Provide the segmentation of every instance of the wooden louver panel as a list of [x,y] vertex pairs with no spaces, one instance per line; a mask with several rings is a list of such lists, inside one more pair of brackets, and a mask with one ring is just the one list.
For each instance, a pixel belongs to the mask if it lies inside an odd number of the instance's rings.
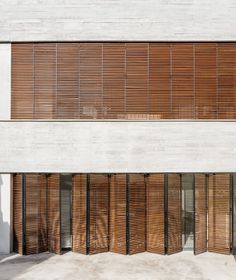
[[72,179],[73,180],[72,191],[72,239],[73,237],[72,244],[72,250],[75,252],[86,254],[87,252],[86,237],[87,239],[87,226],[86,222],[87,212],[87,176],[84,174],[77,174],[79,175],[74,175]]
[[232,218],[232,242],[233,240],[232,245],[232,251],[233,255],[236,255],[236,176],[234,173],[233,178],[233,189],[232,196],[233,194],[232,199],[232,211],[233,209],[232,213],[233,217]]
[[46,179],[45,175],[30,174],[25,175],[26,192],[25,196],[26,198],[26,209],[25,218],[26,216],[25,224],[26,222],[25,231],[25,238],[26,242],[25,247],[25,251],[26,255],[30,254],[34,254],[42,252],[47,251],[47,235],[46,212]]
[[89,182],[90,201],[89,209],[90,207],[89,220],[90,223],[89,228],[90,236],[89,253],[92,254],[106,252],[109,250],[108,230],[109,204],[109,183],[107,175],[97,174],[91,174]]
[[36,43],[12,44],[12,119],[19,119],[141,119],[236,119],[236,76],[235,72],[236,60],[236,43],[104,43]]
[[15,174],[17,175],[13,175],[13,251],[17,253],[23,255],[23,204],[23,192],[22,175],[20,174]]
[[146,205],[147,211],[147,251],[149,252],[163,254],[165,254],[165,230],[164,197],[164,174],[150,174],[146,179],[147,184],[146,185],[147,207]]
[[134,254],[144,252],[146,249],[146,207],[145,186],[144,175],[140,174],[129,174],[128,185],[128,189],[129,195],[128,193],[129,213],[129,249],[128,247],[129,254]]
[[168,254],[173,254],[182,251],[182,214],[181,187],[181,176],[177,174],[169,174],[168,177],[168,222],[167,220],[168,226]]
[[218,253],[230,254],[230,174],[217,174],[215,175],[209,175],[208,192],[208,251]]
[[52,174],[48,176],[48,229],[48,251],[54,253],[59,254],[61,253],[60,230],[60,175],[58,174]]
[[206,175],[202,174],[195,174],[195,223],[194,244],[194,252],[196,255],[207,251],[207,190],[206,179]]
[[127,212],[126,197],[126,174],[117,174],[111,176],[110,185],[110,216],[109,229],[110,239],[109,237],[110,244],[109,242],[110,251],[117,253],[126,254],[127,250],[126,237],[126,225],[127,221],[126,216]]

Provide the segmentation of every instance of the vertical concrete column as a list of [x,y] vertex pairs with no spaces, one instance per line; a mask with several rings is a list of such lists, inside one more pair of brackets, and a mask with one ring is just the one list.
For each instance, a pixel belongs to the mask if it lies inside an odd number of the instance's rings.
[[[12,246],[12,219],[11,190],[11,174],[2,174],[0,169],[0,253],[10,253]],[[11,120],[11,44],[0,44],[0,121],[5,120]],[[1,138],[1,132],[0,135]]]

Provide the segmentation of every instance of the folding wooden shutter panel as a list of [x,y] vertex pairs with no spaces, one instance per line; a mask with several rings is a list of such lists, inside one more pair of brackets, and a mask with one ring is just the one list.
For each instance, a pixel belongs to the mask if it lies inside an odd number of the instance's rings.
[[181,187],[181,176],[177,174],[168,174],[168,254],[171,254],[176,253],[182,251],[182,214]]
[[195,100],[196,104],[195,107],[196,115],[196,119],[217,119],[217,68],[216,70],[217,64],[216,60],[217,44],[215,43],[196,43],[195,46]]
[[90,227],[90,238],[89,253],[92,254],[104,252],[107,252],[109,248],[108,237],[108,220],[109,212],[108,214],[109,208],[109,183],[107,175],[97,174],[91,174],[89,183],[90,199],[90,213],[89,218],[90,224],[89,229]]
[[134,118],[139,119],[146,118],[146,114],[149,112],[148,95],[148,44],[134,43],[127,43],[126,46],[126,106],[127,118]]
[[164,198],[164,174],[150,174],[146,179],[146,191],[147,203],[146,207],[147,215],[147,251],[154,253],[165,254],[165,231]]
[[84,174],[77,174],[79,175],[74,175],[72,178],[73,182],[72,199],[72,239],[73,237],[72,244],[72,251],[77,252],[85,254],[87,253],[87,246],[86,242],[87,234],[87,226],[86,222],[87,214],[87,176]]
[[79,118],[79,43],[58,43],[57,46],[57,118],[62,119],[74,119]]
[[104,43],[103,46],[103,102],[104,118],[109,119],[121,119],[125,118],[125,44],[123,43],[120,44],[116,43]]
[[208,251],[212,252],[228,254],[230,253],[230,174],[218,174],[209,176],[208,201]]
[[196,255],[207,251],[207,190],[206,179],[206,175],[202,174],[195,174],[195,223],[194,244],[194,252]]
[[57,88],[56,65],[56,60],[57,44],[53,43],[44,43],[40,44],[34,44],[34,98],[35,102],[34,109],[35,110],[34,114],[34,118],[39,119],[51,119],[55,118],[56,114],[56,92]]
[[23,198],[23,192],[22,175],[20,174],[15,174],[17,175],[13,175],[13,248],[14,252],[18,253],[22,255],[23,253]]
[[150,43],[149,46],[149,90],[150,106],[150,110],[151,118],[156,119],[167,119],[172,118],[171,105],[171,75],[170,77],[171,71],[171,63],[170,59],[171,55],[170,50],[170,44],[159,43]]
[[233,187],[232,196],[233,194],[232,201],[232,213],[233,217],[232,222],[233,223],[232,226],[232,251],[233,255],[236,255],[236,176],[234,173],[233,178]]
[[218,43],[218,50],[217,54],[218,54],[217,60],[218,66],[218,119],[235,119],[236,117],[236,77],[236,70],[235,72],[236,64],[236,44]]
[[126,254],[127,250],[126,245],[126,229],[127,219],[126,212],[127,214],[126,195],[126,174],[117,174],[111,176],[110,185],[110,216],[109,229],[110,239],[109,237],[110,244],[109,242],[110,251],[117,253]]
[[180,44],[176,43],[171,45],[172,51],[172,85],[173,113],[173,117],[179,119],[191,119],[195,118],[194,113],[194,86],[193,82],[194,76],[193,62],[194,64],[193,51],[193,44]]
[[129,254],[134,254],[144,252],[146,249],[146,207],[145,188],[144,175],[140,174],[129,174],[128,187],[129,196],[128,194],[129,208],[129,249],[128,247]]
[[12,114],[11,115],[12,119],[34,119],[34,80],[33,67],[34,69],[33,62],[34,58],[33,57],[33,44],[27,44],[12,44],[12,105],[11,109]]
[[79,74],[80,86],[80,118],[85,119],[95,119],[102,118],[103,114],[102,109],[102,44],[98,44],[80,43],[80,55],[79,59],[80,63],[80,70]]
[[48,178],[48,231],[48,250],[53,253],[60,254],[61,250],[60,233],[60,175],[58,174],[51,174]]

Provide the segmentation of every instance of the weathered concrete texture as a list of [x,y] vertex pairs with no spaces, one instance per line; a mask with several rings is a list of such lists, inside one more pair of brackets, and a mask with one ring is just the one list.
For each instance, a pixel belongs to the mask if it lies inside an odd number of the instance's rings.
[[134,0],[40,0],[0,0],[0,41],[13,41],[78,40],[176,40],[180,41],[187,40],[235,40],[236,36],[236,0]]
[[191,252],[184,252],[170,256],[164,256],[148,253],[144,253],[131,256],[126,256],[110,253],[106,253],[90,256],[86,256],[70,252],[61,256],[57,256],[46,253],[38,255],[21,257],[17,255],[9,257],[0,257],[0,280],[54,280],[58,279],[75,280],[126,280],[124,279],[142,280],[146,279],[151,280],[175,280],[179,279],[209,280],[234,280],[236,273],[236,264],[233,256],[228,256],[210,253],[206,253],[195,257]]
[[56,172],[83,173],[100,172],[104,173],[123,172],[192,172],[236,172],[236,122],[192,122],[182,121],[170,122],[166,121],[156,122],[90,122],[71,121],[65,122],[55,121],[23,122],[0,122],[0,173],[29,172]]

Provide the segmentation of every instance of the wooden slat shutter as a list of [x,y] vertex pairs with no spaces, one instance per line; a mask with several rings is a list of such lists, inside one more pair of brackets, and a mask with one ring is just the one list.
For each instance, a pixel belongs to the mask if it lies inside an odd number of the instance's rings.
[[116,43],[108,43],[103,45],[103,99],[104,119],[121,119],[125,118],[125,65],[125,44],[123,43],[120,44]]
[[22,177],[24,177],[20,174],[15,174],[17,175],[13,175],[13,251],[17,253],[23,255],[23,190]]
[[97,174],[91,174],[89,182],[90,200],[90,206],[89,204],[90,211],[89,215],[90,227],[89,225],[90,236],[89,253],[92,254],[106,252],[109,250],[108,234],[109,200],[109,183],[107,175]]
[[199,254],[207,251],[207,190],[206,179],[206,175],[202,174],[195,174],[195,223],[194,244],[194,254]]
[[128,185],[128,189],[129,195],[128,193],[129,209],[129,249],[128,247],[129,254],[134,254],[144,252],[146,249],[146,207],[145,188],[144,175],[140,174],[129,174]]
[[234,173],[233,178],[233,183],[232,200],[232,216],[233,214],[232,221],[232,251],[233,255],[236,255],[236,176]]
[[34,119],[34,73],[33,69],[34,67],[33,60],[34,62],[33,51],[33,44],[12,44],[12,102],[11,113],[12,111],[11,118],[14,119]]
[[34,44],[34,119],[51,119],[55,118],[56,114],[56,101],[57,83],[56,68],[57,44],[53,43],[42,43],[38,44]]
[[150,109],[151,119],[167,119],[172,118],[171,101],[171,59],[170,44],[159,43],[150,43],[149,46],[149,87]]
[[102,44],[98,44],[80,43],[80,55],[79,59],[80,63],[79,77],[80,83],[80,90],[79,88],[80,96],[80,119],[97,119],[102,118],[103,114],[102,105]]
[[87,246],[86,242],[87,234],[87,226],[86,222],[87,214],[87,176],[84,174],[77,174],[79,175],[74,175],[72,179],[73,180],[72,191],[72,239],[73,237],[72,244],[72,250],[75,252],[84,253],[82,254],[87,254]]
[[218,54],[217,60],[218,66],[218,119],[236,119],[236,70],[235,72],[236,64],[236,44],[218,43],[218,50],[217,54]]
[[217,119],[217,60],[216,62],[217,44],[215,43],[196,43],[195,46],[195,101],[196,119]]
[[154,253],[165,254],[165,229],[164,196],[164,174],[150,174],[146,179],[147,185],[146,183],[147,209],[147,251]]
[[168,254],[173,254],[182,251],[182,209],[181,188],[181,176],[177,174],[168,174],[168,250]]
[[48,176],[48,250],[53,253],[60,254],[61,252],[60,231],[60,175],[58,174],[52,174]]
[[193,44],[186,43],[180,44],[176,43],[171,45],[172,53],[172,96],[172,100],[173,117],[176,119],[195,119],[194,110],[194,83],[193,85],[194,77],[194,72],[193,65],[194,61],[193,54]]
[[208,212],[208,251],[217,253],[230,254],[230,174],[217,174],[209,176],[208,191],[208,207],[209,205]]
[[58,43],[57,46],[57,101],[57,118],[62,119],[75,119],[79,118],[79,57],[79,43]]
[[133,118],[137,119],[141,119],[146,118],[146,114],[149,112],[148,93],[148,44],[144,43],[145,44],[137,43],[127,43],[126,46],[126,108],[127,118],[131,119]]
[[25,193],[26,200],[26,206],[25,221],[26,225],[25,238],[26,242],[25,247],[25,251],[26,255],[30,254],[34,254],[47,251],[47,235],[46,212],[46,179],[45,175],[31,174],[25,174],[26,194]]
[[110,236],[109,240],[110,242],[109,246],[111,251],[117,253],[126,254],[127,252],[126,236],[127,232],[126,233],[127,217],[127,207],[126,200],[127,198],[126,193],[127,189],[126,180],[126,174],[117,174],[111,176],[110,185],[110,220],[109,225],[110,229],[109,230]]

